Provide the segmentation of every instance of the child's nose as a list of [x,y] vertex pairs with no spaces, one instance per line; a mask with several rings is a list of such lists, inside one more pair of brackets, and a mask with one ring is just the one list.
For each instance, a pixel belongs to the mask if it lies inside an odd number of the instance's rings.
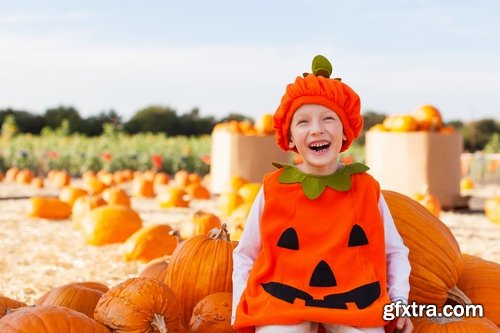
[[313,122],[312,125],[311,130],[311,134],[319,134],[323,133],[324,129],[322,124],[320,123],[322,122]]

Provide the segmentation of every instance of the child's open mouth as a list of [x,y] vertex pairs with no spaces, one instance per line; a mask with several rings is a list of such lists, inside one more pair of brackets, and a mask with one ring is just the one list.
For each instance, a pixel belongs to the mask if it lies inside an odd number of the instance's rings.
[[330,145],[330,143],[326,141],[322,141],[320,142],[315,142],[309,145],[309,149],[316,153],[326,152]]

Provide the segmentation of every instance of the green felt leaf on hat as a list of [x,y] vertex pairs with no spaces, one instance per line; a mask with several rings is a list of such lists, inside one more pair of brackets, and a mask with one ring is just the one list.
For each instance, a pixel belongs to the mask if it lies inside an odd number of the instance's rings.
[[338,191],[346,191],[350,189],[352,184],[351,179],[351,175],[368,171],[369,167],[361,163],[356,162],[342,167],[332,174],[328,175],[316,175],[304,173],[294,166],[293,165],[277,163],[276,162],[272,165],[284,169],[278,178],[278,181],[285,184],[300,183],[305,195],[311,200],[315,199],[321,195],[327,186]]
[[326,78],[329,78],[333,72],[333,68],[329,60],[325,57],[321,55],[318,55],[313,58],[312,65],[312,72],[317,76],[322,76]]

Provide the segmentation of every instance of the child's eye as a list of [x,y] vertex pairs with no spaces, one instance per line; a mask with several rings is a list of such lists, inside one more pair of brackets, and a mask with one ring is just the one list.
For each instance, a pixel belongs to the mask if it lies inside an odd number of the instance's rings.
[[307,121],[305,120],[298,120],[296,124],[298,125],[307,123]]
[[335,118],[331,116],[327,116],[329,117],[325,117],[324,120],[326,121],[330,121],[335,120]]

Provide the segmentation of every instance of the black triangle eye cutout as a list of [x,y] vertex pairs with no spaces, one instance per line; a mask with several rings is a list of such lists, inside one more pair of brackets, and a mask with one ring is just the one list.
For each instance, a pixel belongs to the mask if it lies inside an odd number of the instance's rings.
[[366,245],[368,244],[368,240],[364,230],[357,224],[352,227],[349,238],[348,247],[352,247]]
[[297,250],[299,249],[299,245],[297,233],[294,228],[288,228],[283,232],[278,241],[277,246],[280,247],[289,249],[293,250]]

